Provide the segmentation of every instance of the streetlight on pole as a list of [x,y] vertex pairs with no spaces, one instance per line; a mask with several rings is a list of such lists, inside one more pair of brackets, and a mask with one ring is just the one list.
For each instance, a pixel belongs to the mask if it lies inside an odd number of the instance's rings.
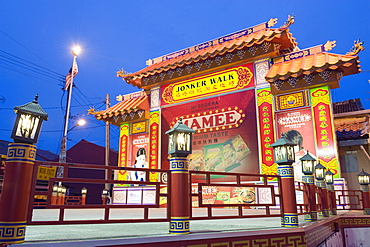
[[66,144],[68,129],[68,123],[70,111],[71,98],[73,85],[73,80],[77,73],[78,73],[77,60],[76,62],[77,55],[81,52],[81,48],[79,46],[75,46],[72,50],[72,53],[74,57],[73,60],[72,69],[71,67],[70,71],[66,77],[66,81],[65,88],[68,92],[65,119],[63,136],[62,138],[60,151],[59,158],[59,162],[63,162],[64,164],[66,161]]

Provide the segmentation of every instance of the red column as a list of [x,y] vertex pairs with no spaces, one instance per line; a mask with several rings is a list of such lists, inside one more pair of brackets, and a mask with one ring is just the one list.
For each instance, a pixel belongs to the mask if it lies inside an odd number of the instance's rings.
[[327,187],[331,208],[330,214],[333,215],[337,215],[336,199],[335,194],[334,185],[332,184],[328,184]]
[[283,208],[283,214],[281,226],[285,227],[298,227],[298,218],[296,198],[295,187],[293,168],[291,164],[279,164],[278,169],[278,174],[281,178],[281,191],[283,199],[281,203]]
[[169,234],[190,234],[189,218],[190,220],[190,189],[189,182],[188,159],[185,157],[170,157],[171,177],[171,218],[169,228]]
[[364,215],[370,215],[370,195],[369,186],[367,185],[361,185],[362,194],[363,206],[363,211]]
[[82,194],[81,197],[81,205],[86,205],[86,194]]
[[303,175],[302,179],[308,186],[308,199],[310,211],[308,215],[307,213],[305,216],[305,221],[317,221],[317,214],[316,197],[314,180],[314,176],[312,175]]
[[10,143],[8,147],[8,151],[5,170],[2,193],[0,199],[0,230],[0,243],[5,244],[10,244],[23,243],[24,241],[27,222],[27,216],[30,193],[35,158],[36,156],[36,146],[31,144],[15,143]]
[[321,188],[321,192],[322,206],[323,208],[321,213],[320,211],[320,216],[327,217],[329,217],[329,211],[328,196],[325,181],[323,180],[317,180],[317,186]]

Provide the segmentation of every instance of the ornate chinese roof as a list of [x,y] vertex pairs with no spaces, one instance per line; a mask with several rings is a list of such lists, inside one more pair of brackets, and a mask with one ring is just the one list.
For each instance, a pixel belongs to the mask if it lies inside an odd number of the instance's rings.
[[[339,87],[337,83],[343,76],[359,73],[361,71],[357,54],[359,50],[353,53],[353,49],[345,55],[336,54],[327,52],[335,46],[335,41],[328,41],[325,45],[321,45],[303,50],[297,51],[277,57],[273,58],[273,64],[266,75],[266,80],[273,85],[273,90],[275,93],[279,90],[285,92],[291,90],[296,90],[301,87],[309,87],[326,82],[333,88]],[[331,73],[335,71],[337,73]]]
[[125,100],[124,100],[109,108],[102,111],[90,113],[94,115],[98,121],[99,120],[109,121],[111,123],[115,125],[119,125],[120,123],[125,121],[136,120],[142,118],[145,112],[149,112],[149,103],[148,95],[137,97]]
[[[150,84],[160,83],[160,81],[171,79],[174,73],[180,75],[184,68],[188,73],[199,71],[204,63],[209,68],[213,61],[221,66],[221,60],[232,62],[239,57],[239,60],[249,58],[245,54],[248,50],[249,56],[254,59],[264,51],[265,58],[267,53],[274,52],[274,56],[286,53],[292,51],[297,45],[288,28],[292,21],[280,28],[269,28],[276,23],[276,19],[271,19],[270,21],[235,33],[176,52],[149,61],[149,66],[141,70],[134,73],[128,74],[123,71],[117,72],[117,76],[121,77],[128,83],[140,88]],[[260,47],[261,52],[257,53]]]
[[352,140],[361,139],[365,139],[369,138],[370,124],[370,110],[364,110],[360,99],[351,99],[345,101],[337,102],[333,103],[334,119],[335,132],[337,137],[337,141]]

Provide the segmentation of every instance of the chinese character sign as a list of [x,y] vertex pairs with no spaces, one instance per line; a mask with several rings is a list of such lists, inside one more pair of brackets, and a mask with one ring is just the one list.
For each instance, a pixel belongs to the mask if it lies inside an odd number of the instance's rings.
[[273,115],[273,97],[269,88],[265,88],[256,90],[257,100],[257,105],[259,118],[258,119],[259,129],[260,145],[261,167],[262,174],[268,174],[277,175],[277,166],[274,162],[273,153],[273,149],[270,145],[275,142],[274,136],[275,136],[274,128]]
[[312,108],[315,126],[315,135],[317,147],[317,157],[322,165],[331,170],[335,174],[334,177],[339,179],[340,175],[340,169],[339,165],[338,158],[337,146],[336,146],[332,112],[331,104],[330,91],[327,85],[319,88],[310,89],[310,95],[312,104]]

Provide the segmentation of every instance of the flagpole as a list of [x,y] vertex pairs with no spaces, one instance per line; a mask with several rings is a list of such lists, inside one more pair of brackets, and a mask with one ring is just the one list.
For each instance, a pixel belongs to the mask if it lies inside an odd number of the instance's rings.
[[[68,122],[69,120],[70,110],[71,98],[72,94],[73,82],[75,74],[75,69],[77,65],[76,59],[80,49],[79,47],[75,47],[72,51],[73,57],[74,55],[73,62],[71,72],[70,81],[69,85],[67,85],[68,94],[67,99],[64,128],[63,135],[61,143],[59,158],[59,162],[65,163],[67,160],[66,149],[67,151],[66,143],[67,145]],[[62,175],[63,173],[63,169],[61,169],[61,172],[57,175]]]

